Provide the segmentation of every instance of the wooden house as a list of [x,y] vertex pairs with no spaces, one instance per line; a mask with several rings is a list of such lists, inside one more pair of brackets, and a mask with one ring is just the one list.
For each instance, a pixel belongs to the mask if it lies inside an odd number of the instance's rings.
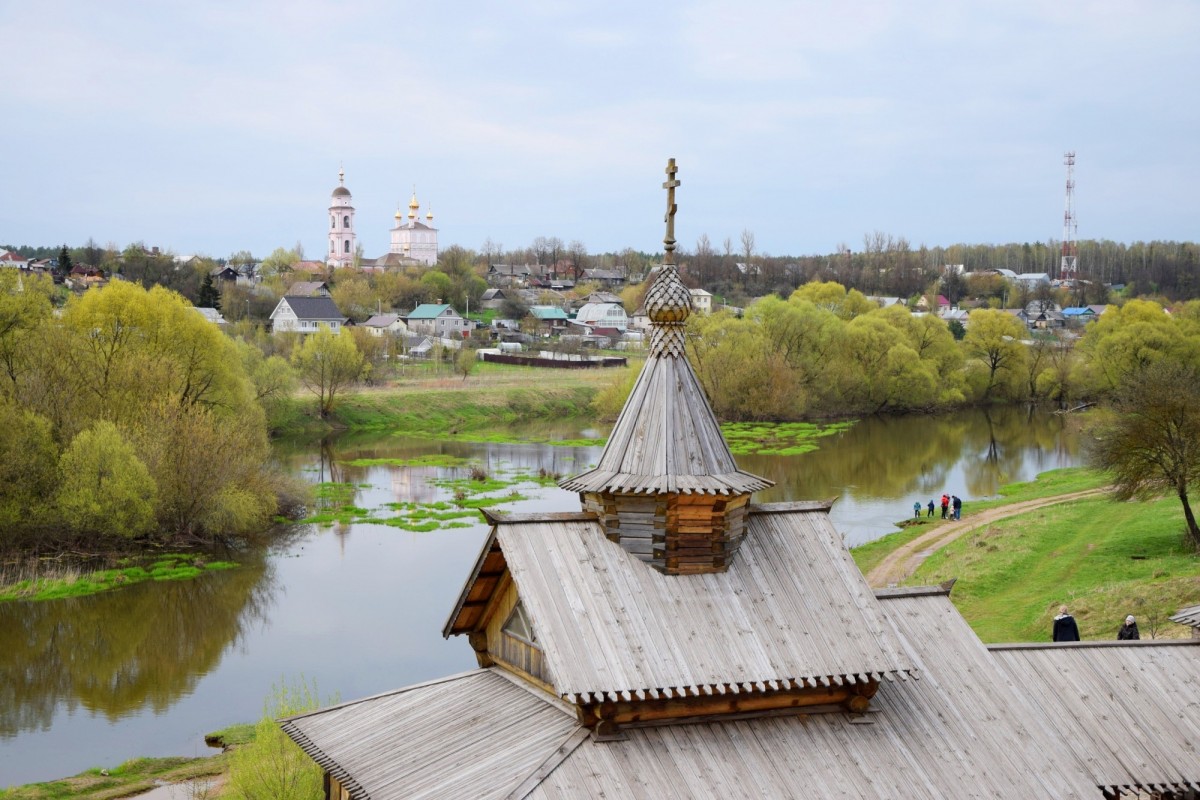
[[316,333],[322,325],[326,326],[334,333],[338,333],[347,321],[331,298],[322,296],[307,296],[299,297],[289,295],[281,298],[269,317],[274,332],[297,332],[303,334]]
[[491,529],[443,632],[464,637],[475,652],[480,669],[282,720],[282,728],[324,769],[328,798],[732,798],[1105,798],[1142,792],[1194,798],[1200,775],[1200,642],[1110,642],[984,647],[941,588],[871,589],[828,518],[829,502],[754,503],[752,495],[772,483],[737,467],[684,350],[684,325],[692,303],[673,263],[673,217],[668,213],[667,261],[645,298],[651,329],[648,357],[597,465],[559,484],[581,496],[579,513],[487,515]]

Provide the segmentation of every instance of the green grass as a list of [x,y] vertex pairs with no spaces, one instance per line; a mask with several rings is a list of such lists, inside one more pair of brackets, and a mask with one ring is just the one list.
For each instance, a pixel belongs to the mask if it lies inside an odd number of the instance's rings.
[[906,583],[915,585],[934,584],[957,576],[953,597],[960,611],[984,641],[1048,641],[1052,619],[1060,604],[1067,604],[1075,616],[1085,639],[1112,639],[1124,616],[1137,615],[1144,638],[1156,622],[1162,625],[1158,635],[1183,636],[1187,629],[1164,620],[1181,606],[1195,603],[1200,593],[1200,557],[1185,543],[1181,509],[1177,499],[1169,498],[1151,502],[1116,503],[1106,498],[1086,498],[1020,515],[974,531],[933,554]]
[[[996,499],[972,502],[964,506],[964,519],[968,519],[973,513],[1023,502],[1074,493],[1106,486],[1109,482],[1105,475],[1090,469],[1080,467],[1053,470],[1039,474],[1034,480],[1004,485],[999,490],[1000,497]],[[923,517],[918,521],[907,518],[896,523],[902,530],[884,535],[878,539],[852,548],[851,553],[856,563],[864,574],[869,573],[891,552],[927,532],[943,522],[940,518]]]
[[115,800],[148,791],[161,782],[170,783],[222,774],[227,766],[225,753],[216,756],[195,758],[172,757],[164,758],[136,758],[106,770],[93,768],[66,779],[32,784],[0,790],[0,800]]
[[154,562],[91,571],[57,570],[0,585],[0,601],[25,600],[42,601],[89,595],[150,580],[161,581],[191,579],[208,572],[235,568],[239,564],[229,561],[206,561],[194,555],[182,554],[158,555]]

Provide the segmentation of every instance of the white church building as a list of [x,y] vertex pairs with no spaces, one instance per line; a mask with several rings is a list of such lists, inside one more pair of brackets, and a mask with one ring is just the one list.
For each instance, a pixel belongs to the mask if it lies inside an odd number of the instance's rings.
[[[407,220],[399,208],[394,215],[395,224],[390,233],[390,248],[387,254],[375,259],[359,258],[359,266],[365,269],[381,269],[410,265],[434,266],[438,259],[437,229],[433,227],[433,214],[430,208],[422,221],[419,214],[420,206],[414,189],[408,208]],[[327,264],[333,269],[354,266],[357,245],[351,192],[344,186],[344,170],[339,170],[339,184],[332,192],[329,210],[330,222]]]

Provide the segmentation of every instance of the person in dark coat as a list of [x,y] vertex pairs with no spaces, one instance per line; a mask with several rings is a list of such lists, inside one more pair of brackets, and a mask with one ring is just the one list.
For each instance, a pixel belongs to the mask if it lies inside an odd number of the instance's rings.
[[961,511],[962,503],[961,499],[956,496],[952,496],[952,518],[956,520],[961,519]]
[[933,517],[935,510],[935,503],[933,499],[930,499],[927,506],[928,510],[927,517]]
[[1054,618],[1053,629],[1053,641],[1057,642],[1080,641],[1080,636],[1077,624],[1073,616],[1069,613],[1066,605],[1062,605],[1059,610],[1059,614]]
[[1118,631],[1117,640],[1139,640],[1140,636],[1134,615],[1130,615],[1126,617],[1125,622]]

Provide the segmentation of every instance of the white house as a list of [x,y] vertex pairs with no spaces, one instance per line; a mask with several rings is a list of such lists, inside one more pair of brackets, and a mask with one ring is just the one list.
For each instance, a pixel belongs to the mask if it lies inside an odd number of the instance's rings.
[[712,309],[712,294],[700,288],[694,288],[689,290],[690,292],[693,310],[699,313],[707,315],[711,313]]
[[406,322],[410,331],[439,338],[462,338],[470,331],[470,323],[448,304],[423,304],[418,306],[407,316]]
[[376,314],[360,325],[369,331],[373,336],[381,337],[385,335],[400,334],[406,333],[408,329],[403,319],[398,314]]
[[338,333],[347,319],[339,310],[331,298],[319,296],[313,297],[284,296],[270,315],[273,332],[283,332],[316,333],[321,324],[328,326],[332,332]]

